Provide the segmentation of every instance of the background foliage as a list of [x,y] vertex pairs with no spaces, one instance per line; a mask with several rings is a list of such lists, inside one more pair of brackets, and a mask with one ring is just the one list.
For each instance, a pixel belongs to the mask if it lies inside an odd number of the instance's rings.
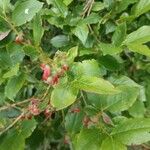
[[68,149],[81,150],[105,150],[150,149],[150,91],[150,5],[150,0],[82,0],[0,0],[0,104],[0,150],[20,150],[27,149],[36,150],[40,149],[47,150],[64,150]]

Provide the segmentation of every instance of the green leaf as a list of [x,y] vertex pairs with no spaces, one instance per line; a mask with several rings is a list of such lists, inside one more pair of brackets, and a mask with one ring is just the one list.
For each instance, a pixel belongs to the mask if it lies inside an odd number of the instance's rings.
[[99,77],[101,72],[100,68],[96,60],[92,59],[93,60],[83,60],[85,61],[75,63],[73,67],[72,66],[72,70],[74,74],[76,77],[85,76],[94,76]]
[[25,55],[23,50],[22,47],[22,46],[14,44],[15,43],[11,43],[7,45],[5,50],[5,48],[3,49],[1,49],[0,54],[0,67],[4,69],[7,69],[8,67],[10,68],[15,66],[16,65],[21,63],[22,62]]
[[11,62],[12,63],[9,55],[7,51],[5,50],[7,49],[1,49],[0,52],[0,68],[2,69],[6,69],[11,66]]
[[63,0],[63,3],[67,6],[74,0]]
[[114,44],[116,46],[120,46],[124,40],[126,35],[126,23],[121,23],[123,24],[118,25],[112,37],[112,44]]
[[108,79],[115,85],[120,85],[132,87],[140,88],[141,86],[138,84],[133,80],[126,76],[120,75],[122,76],[113,76]]
[[128,109],[134,104],[140,93],[140,90],[141,86],[140,86],[132,80],[126,77],[115,77],[117,78],[113,78],[109,79],[121,92],[117,94],[113,95],[102,95],[92,94],[88,93],[88,102],[93,105],[97,108],[102,108],[103,110],[107,110],[113,112],[118,112],[123,111]]
[[150,57],[150,48],[148,48],[148,46],[140,44],[136,43],[138,44],[133,43],[135,44],[129,44],[128,46],[129,50],[132,50],[130,51],[136,52],[143,55]]
[[65,108],[67,107],[76,101],[77,93],[78,95],[78,90],[74,88],[69,85],[66,85],[62,86],[64,85],[59,86],[59,85],[52,91],[51,98],[51,102],[52,106],[56,108],[56,110],[60,110]]
[[51,39],[51,43],[54,47],[58,48],[66,46],[69,44],[69,37],[64,35],[58,35],[56,36]]
[[68,112],[66,116],[65,117],[65,128],[70,135],[72,135],[79,132],[83,126],[83,123],[82,122],[84,117],[84,113],[81,111],[78,113],[74,113]]
[[150,31],[150,26],[143,26],[141,27],[135,31],[131,33],[128,35],[127,36],[124,42],[122,43],[126,45],[131,44],[136,44],[141,45],[139,44],[145,43],[150,41],[150,33],[149,35]]
[[68,10],[67,7],[62,0],[52,0],[52,3],[56,9],[57,9],[59,14],[63,17],[65,18],[68,14]]
[[30,121],[25,121],[21,122],[21,125],[18,125],[19,129],[18,128],[14,128],[9,131],[7,135],[4,136],[0,142],[0,150],[21,150],[25,149],[25,139],[29,137],[32,133],[34,130],[36,126],[36,124],[35,120],[28,120]]
[[83,45],[85,44],[88,36],[89,30],[86,24],[81,24],[77,25],[77,26],[72,32],[79,38]]
[[98,129],[83,129],[76,137],[76,139],[74,141],[73,146],[74,144],[74,149],[77,150],[99,150],[100,148],[101,143],[104,136],[105,135],[102,135]]
[[90,15],[85,18],[82,22],[82,23],[89,24],[94,24],[98,23],[101,17],[97,14],[95,13],[91,13]]
[[78,46],[74,47],[72,47],[72,48],[68,50],[67,55],[67,61],[70,63],[74,62],[75,57],[77,57],[78,53]]
[[122,48],[120,47],[116,47],[116,46],[112,44],[100,43],[99,45],[100,49],[103,53],[103,55],[108,55],[106,54],[112,55],[117,54],[122,52]]
[[116,5],[116,9],[117,13],[119,13],[127,9],[128,6],[137,2],[139,0],[120,0],[122,1],[118,1],[118,5]]
[[5,87],[5,93],[6,97],[7,97],[12,100],[14,100],[15,97],[24,84],[25,80],[25,75],[23,74],[18,75],[20,76],[16,76],[8,80],[7,85]]
[[114,87],[111,83],[101,78],[94,77],[88,76],[84,76],[80,78],[76,80],[75,80],[73,85],[77,88],[81,89],[79,90],[84,90],[84,91],[96,93],[101,94],[115,94],[121,91],[119,91],[119,90]]
[[112,130],[111,134],[114,138],[123,143],[127,145],[136,144],[141,144],[150,140],[150,119],[148,118],[137,118],[135,119],[131,119],[125,120],[119,124]]
[[4,14],[7,13],[11,6],[10,1],[11,0],[0,0],[0,13]]
[[26,55],[30,57],[32,61],[36,61],[38,59],[39,55],[39,54],[36,48],[30,45],[25,45],[27,46],[23,46],[25,47],[23,48],[25,52]]
[[24,50],[23,52],[23,47],[20,45],[18,45],[14,43],[11,43],[7,45],[7,50],[11,60],[12,66],[18,64],[19,63],[20,64],[22,62],[25,55]]
[[16,26],[19,26],[24,24],[29,21],[31,21],[36,14],[37,13],[40,11],[43,5],[43,3],[36,0],[25,0],[27,1],[17,3],[17,5],[16,5],[12,15],[12,19]]
[[100,65],[102,65],[107,69],[112,71],[119,70],[121,66],[121,65],[116,58],[110,55],[107,55],[99,57],[98,61]]
[[112,112],[117,112],[126,110],[132,106],[136,100],[139,94],[139,89],[134,87],[124,86],[120,86],[118,87],[121,91],[123,91],[118,94],[110,96],[108,94],[108,96],[106,95],[100,96],[101,102],[101,104],[103,108],[108,110]]
[[7,32],[9,29],[9,27],[7,23],[4,19],[0,17],[0,32]]
[[104,3],[100,2],[94,2],[92,9],[92,11],[100,11],[104,9],[106,7]]
[[133,105],[130,109],[129,107],[129,111],[128,109],[130,115],[136,118],[140,118],[144,117],[145,112],[146,110],[143,102],[138,100],[133,104]]
[[42,19],[40,14],[37,14],[34,19],[33,22],[33,36],[35,44],[35,45],[39,46],[37,45],[40,45],[41,40],[44,33],[44,30],[42,26]]
[[19,64],[17,64],[14,66],[7,72],[3,75],[3,78],[10,78],[10,77],[18,75],[19,68]]
[[150,1],[148,0],[140,0],[136,6],[134,15],[139,16],[149,11],[150,9]]
[[117,141],[114,139],[110,137],[108,138],[107,138],[104,140],[103,140],[100,150],[127,150],[127,147],[118,141]]

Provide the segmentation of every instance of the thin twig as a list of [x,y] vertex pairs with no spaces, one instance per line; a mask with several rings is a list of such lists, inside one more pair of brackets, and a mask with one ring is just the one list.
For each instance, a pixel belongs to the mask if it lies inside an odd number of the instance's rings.
[[87,103],[83,93],[83,91],[79,92],[81,93],[81,98],[82,96],[83,101],[85,104],[86,106],[87,104]]
[[85,18],[85,16],[87,12],[87,17],[90,13],[94,2],[94,0],[88,0],[85,5],[83,9],[83,11],[81,15],[83,20],[84,16]]
[[52,85],[49,85],[46,90],[46,91],[43,96],[42,99],[43,101],[45,99],[48,94],[49,90],[51,86]]
[[87,16],[89,16],[92,8],[93,6],[94,0],[91,0],[88,11],[87,12]]
[[11,104],[7,106],[0,107],[0,111],[2,111],[9,108],[14,107],[18,105],[21,105],[30,101],[31,99],[32,98],[28,99],[27,99],[23,101],[17,103]]
[[21,118],[24,114],[24,112],[16,118],[11,124],[2,131],[0,132],[0,136],[4,133],[6,132],[16,124]]
[[148,145],[144,144],[142,144],[142,147],[147,148],[145,149],[149,150],[150,148]]

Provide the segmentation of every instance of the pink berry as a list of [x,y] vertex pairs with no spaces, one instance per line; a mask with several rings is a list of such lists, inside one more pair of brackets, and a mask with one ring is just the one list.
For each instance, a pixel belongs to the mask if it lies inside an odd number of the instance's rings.
[[43,71],[42,80],[46,81],[51,74],[51,71],[49,66],[48,65],[44,65],[46,66],[43,68]]

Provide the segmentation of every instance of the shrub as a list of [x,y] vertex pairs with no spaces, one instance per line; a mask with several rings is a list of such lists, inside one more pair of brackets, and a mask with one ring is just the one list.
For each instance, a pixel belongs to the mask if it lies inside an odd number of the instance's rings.
[[150,0],[90,0],[86,1],[82,0],[0,0],[0,106],[0,150],[44,149],[45,150],[52,149],[97,150],[116,150],[135,149],[135,147],[149,149],[150,133],[150,96],[149,92],[150,88],[150,25]]

